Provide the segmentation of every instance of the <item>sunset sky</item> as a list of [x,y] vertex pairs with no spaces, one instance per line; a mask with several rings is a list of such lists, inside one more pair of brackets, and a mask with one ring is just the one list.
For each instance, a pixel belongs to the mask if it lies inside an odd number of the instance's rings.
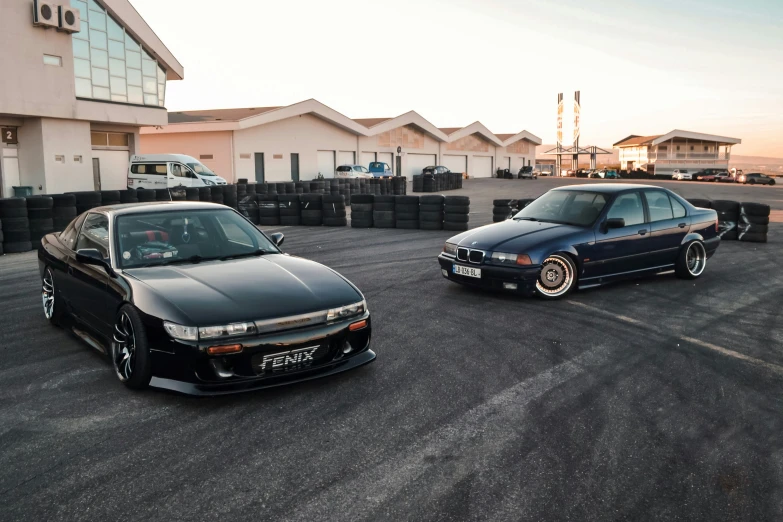
[[662,134],[676,128],[741,138],[744,144],[733,149],[738,154],[783,157],[783,1],[777,0],[658,0],[654,2],[635,0],[384,0],[278,1],[222,0],[130,0],[185,68],[185,81],[168,83],[167,108],[173,110],[286,105],[312,97],[352,118],[395,116],[413,109],[439,127],[460,127],[479,120],[496,133],[511,133],[526,129],[552,144],[555,140],[557,92],[565,92],[568,119],[574,89],[582,92],[582,143],[608,146],[629,134]]

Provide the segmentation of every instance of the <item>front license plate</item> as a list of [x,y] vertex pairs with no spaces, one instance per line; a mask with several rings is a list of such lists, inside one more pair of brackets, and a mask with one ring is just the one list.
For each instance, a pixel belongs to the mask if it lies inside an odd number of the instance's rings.
[[456,265],[456,263],[453,267],[453,273],[459,275],[475,278],[481,278],[481,269]]

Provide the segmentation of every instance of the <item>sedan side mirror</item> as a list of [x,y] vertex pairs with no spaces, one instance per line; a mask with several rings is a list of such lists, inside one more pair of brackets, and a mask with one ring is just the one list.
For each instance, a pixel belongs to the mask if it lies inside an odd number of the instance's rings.
[[271,234],[271,238],[275,243],[278,247],[282,245],[284,238],[285,237],[283,233],[277,232],[279,233],[275,233]]
[[604,226],[605,230],[612,229],[621,228],[625,227],[625,223],[624,218],[609,218],[604,222]]
[[110,264],[105,260],[100,252],[96,249],[79,249],[76,253],[76,260],[83,264],[87,265],[100,266],[104,268],[110,276],[114,277],[115,273]]

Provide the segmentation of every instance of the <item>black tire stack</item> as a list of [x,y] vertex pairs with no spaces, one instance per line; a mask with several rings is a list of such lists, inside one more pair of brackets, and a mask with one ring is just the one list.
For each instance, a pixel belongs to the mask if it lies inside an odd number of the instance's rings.
[[100,192],[92,191],[86,191],[82,192],[76,192],[72,193],[76,199],[77,214],[81,214],[93,208],[101,206],[101,196]]
[[342,195],[333,195],[324,195],[322,199],[323,225],[326,226],[347,226],[347,216],[345,202]]
[[247,197],[252,197],[254,201],[255,199],[256,193],[256,189],[257,185],[254,183],[249,183],[251,184],[247,184],[245,191]]
[[53,198],[46,196],[36,196],[27,198],[27,217],[29,221],[29,226],[30,240],[33,246],[40,244],[42,238],[46,235],[54,232],[53,211]]
[[210,186],[210,190],[211,192],[210,197],[210,201],[214,203],[223,204],[224,202],[224,194],[222,186]]
[[151,189],[138,189],[136,194],[137,196],[138,202],[153,202],[157,200],[156,191]]
[[76,205],[76,197],[72,194],[57,194],[51,196],[53,203],[53,222],[55,231],[63,231],[71,222],[78,215]]
[[[223,191],[223,204],[232,208],[238,209],[238,194],[237,185],[228,184],[226,185],[222,185],[221,187]],[[244,184],[242,188],[245,188]]]
[[239,199],[238,206],[238,211],[254,224],[259,225],[259,208],[256,199],[257,197],[254,192],[251,196],[246,190],[245,195]]
[[295,194],[284,194],[278,195],[279,210],[280,218],[280,225],[285,226],[297,226],[301,225],[301,218],[300,195],[293,193]]
[[407,178],[403,177],[395,177],[391,179],[392,183],[392,193],[395,195],[407,195]]
[[257,194],[256,198],[259,209],[259,225],[265,226],[276,225],[280,225],[280,217],[278,203],[278,195],[276,194]]
[[2,232],[2,249],[5,254],[26,252],[32,250],[30,227],[29,220],[27,216],[27,206],[24,198],[15,198],[0,199],[0,229]]
[[173,187],[169,189],[169,194],[171,198],[171,201],[187,201],[187,196],[186,187],[182,186],[176,186],[178,187]]
[[322,226],[323,222],[322,199],[322,194],[302,194],[300,197],[301,221],[301,225],[306,226]]
[[[392,195],[375,195],[373,203],[373,226],[376,228],[395,228],[396,224],[396,198]],[[384,187],[382,183],[380,187]],[[379,180],[383,181],[387,180]]]
[[512,212],[511,204],[513,200],[509,199],[497,199],[493,201],[493,223],[501,222],[507,220],[511,216]]
[[200,201],[200,192],[199,187],[188,187],[185,189],[186,197],[186,201]]
[[512,201],[511,206],[512,210],[512,214],[513,214],[524,208],[534,201],[536,200],[532,198],[527,198],[525,199],[520,199]]
[[702,208],[712,208],[718,213],[719,229],[722,240],[738,240],[738,225],[740,208],[740,204],[736,201],[722,200],[716,200],[711,202],[708,200],[687,200],[693,205]]
[[268,185],[264,183],[260,184],[257,184],[255,188],[255,192],[256,196],[260,195],[264,195],[268,194]]
[[169,191],[169,189],[154,189],[156,201],[160,202],[171,201],[173,200]]
[[442,230],[443,226],[445,197],[441,195],[429,195],[425,196],[420,196],[419,228],[425,230]]
[[414,193],[419,192],[424,192],[424,190],[423,175],[414,175],[413,177],[412,186],[412,190]]
[[120,203],[126,204],[133,203],[138,203],[139,201],[137,191],[134,189],[128,189],[120,191]]
[[418,229],[420,213],[419,208],[419,196],[396,195],[395,200],[396,228],[401,229]]
[[767,243],[767,238],[770,211],[770,206],[765,204],[748,202],[741,202],[740,207],[738,229],[738,237],[740,241],[757,242]]
[[119,190],[100,190],[101,206],[117,205],[121,203],[121,195]]
[[463,231],[468,230],[470,207],[470,199],[466,196],[446,196],[444,208],[444,230],[455,231]]
[[372,228],[374,223],[373,220],[374,200],[375,196],[371,194],[360,194],[352,196],[351,221],[351,228]]

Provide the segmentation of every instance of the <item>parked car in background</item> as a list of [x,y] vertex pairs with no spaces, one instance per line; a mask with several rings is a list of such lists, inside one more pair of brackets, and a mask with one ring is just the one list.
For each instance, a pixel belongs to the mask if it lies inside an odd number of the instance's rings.
[[686,169],[676,169],[673,171],[672,180],[693,180],[692,174]]
[[728,172],[724,172],[726,171],[716,174],[715,182],[727,182],[732,183],[736,182],[736,180],[734,176]]
[[386,163],[382,162],[371,162],[369,165],[369,171],[373,177],[390,177],[394,176],[392,168]]
[[614,170],[601,169],[603,170],[594,170],[589,172],[588,177],[596,179],[596,178],[605,179],[622,179],[620,175]]
[[226,185],[226,180],[216,174],[196,159],[187,155],[173,154],[154,154],[152,155],[136,155],[132,156],[129,164],[127,180],[127,187],[133,189],[157,189],[179,187],[197,187],[217,185]]
[[549,170],[537,170],[533,172],[536,172],[538,176],[547,177],[551,176],[553,175],[551,171]]
[[693,174],[692,177],[698,181],[702,181],[715,182],[717,175],[723,173],[728,174],[728,172],[717,169],[704,169]]
[[737,182],[750,185],[759,184],[775,185],[775,179],[771,177],[761,173],[750,173],[746,174],[742,174],[738,177]]
[[532,166],[525,166],[521,167],[518,173],[518,179],[537,179],[537,173],[533,170]]
[[335,178],[370,178],[374,177],[367,168],[360,165],[344,165],[337,167],[335,174]]
[[429,166],[424,168],[422,173],[426,175],[427,174],[443,174],[452,172],[447,167],[441,166]]

